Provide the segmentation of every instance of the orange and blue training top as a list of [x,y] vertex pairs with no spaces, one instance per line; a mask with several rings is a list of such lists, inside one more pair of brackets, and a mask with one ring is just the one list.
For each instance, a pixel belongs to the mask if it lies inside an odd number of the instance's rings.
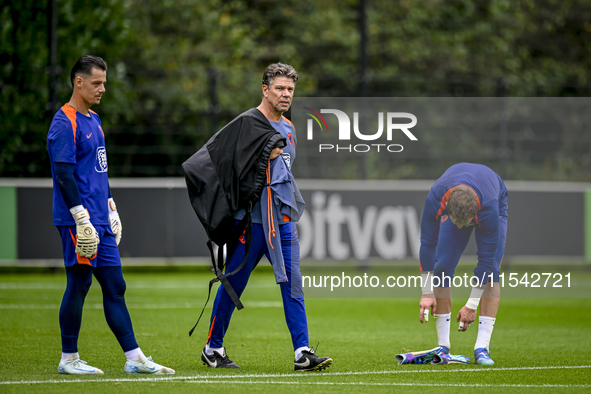
[[[499,240],[499,216],[507,216],[507,199],[508,193],[502,178],[488,167],[480,164],[468,163],[460,163],[452,166],[436,181],[429,191],[425,204],[421,220],[421,236],[420,259],[421,271],[433,271],[436,260],[436,250],[438,242],[441,217],[447,215],[447,201],[453,190],[459,186],[467,186],[476,193],[478,200],[478,210],[472,221],[479,239],[478,262],[488,266],[492,266]],[[445,244],[438,247],[446,247]]]
[[56,182],[56,175],[53,168],[53,163],[66,163],[75,164],[74,177],[80,193],[82,204],[88,211],[93,225],[109,225],[107,204],[109,192],[107,159],[104,135],[101,122],[97,113],[89,110],[89,116],[84,115],[66,103],[55,115],[50,126],[47,141],[47,147],[52,166],[53,188],[53,223],[57,226],[65,226],[76,225]]

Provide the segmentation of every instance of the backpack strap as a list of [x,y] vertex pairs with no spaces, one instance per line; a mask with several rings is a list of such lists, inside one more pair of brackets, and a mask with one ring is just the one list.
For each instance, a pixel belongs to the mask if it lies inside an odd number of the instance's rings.
[[[205,308],[210,298],[212,286],[216,282],[220,281],[236,307],[239,311],[244,308],[238,296],[232,287],[227,278],[235,274],[242,269],[248,257],[250,249],[252,234],[252,229],[251,210],[253,205],[251,202],[245,216],[234,229],[231,236],[230,241],[226,244],[218,246],[217,265],[216,263],[215,254],[213,250],[213,242],[208,238],[207,245],[211,255],[212,272],[217,276],[209,282],[208,296],[200,315],[196,323],[190,331],[188,336],[191,336],[198,324],[203,314]],[[243,233],[245,233],[245,252],[243,260],[240,264],[234,271],[224,274],[224,269],[227,265],[227,261],[224,262],[223,253],[223,245],[231,246],[231,251],[228,256],[228,260],[233,253],[236,244]]]

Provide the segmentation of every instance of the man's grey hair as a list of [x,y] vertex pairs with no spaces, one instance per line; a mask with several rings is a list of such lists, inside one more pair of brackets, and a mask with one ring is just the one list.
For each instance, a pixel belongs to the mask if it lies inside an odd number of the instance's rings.
[[293,79],[294,84],[298,82],[299,76],[296,70],[292,66],[278,62],[280,63],[275,63],[268,66],[265,71],[262,78],[262,84],[270,87],[272,84],[274,79],[279,76],[283,76]]

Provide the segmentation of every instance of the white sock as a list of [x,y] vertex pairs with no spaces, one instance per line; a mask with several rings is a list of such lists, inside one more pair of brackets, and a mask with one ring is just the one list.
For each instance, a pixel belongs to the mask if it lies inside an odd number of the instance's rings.
[[208,345],[210,344],[206,344],[205,347],[205,353],[210,356],[214,354],[214,351],[216,351],[220,354],[224,355],[225,354],[224,347],[218,348],[213,348]]
[[140,348],[138,346],[138,348],[125,352],[124,353],[127,359],[127,360],[131,361],[136,362],[140,361],[146,358],[144,354]]
[[302,352],[306,350],[306,351],[310,349],[309,347],[305,346],[303,347],[301,347],[295,350],[295,361],[299,360],[302,356],[303,355]]
[[65,362],[71,361],[79,357],[79,353],[77,352],[75,353],[62,353],[61,360],[62,363],[67,363]]
[[438,339],[438,345],[447,347],[449,349],[451,348],[450,343],[450,338],[451,312],[446,314],[434,314],[435,320]]
[[484,316],[479,316],[479,322],[477,339],[475,345],[474,349],[483,348],[487,348],[488,350],[496,318]]

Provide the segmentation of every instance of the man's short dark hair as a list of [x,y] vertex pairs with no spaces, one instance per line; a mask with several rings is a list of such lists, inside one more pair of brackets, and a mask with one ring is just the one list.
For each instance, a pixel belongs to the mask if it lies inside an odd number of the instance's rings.
[[473,191],[465,187],[458,187],[449,196],[447,204],[447,209],[448,213],[458,220],[461,223],[468,223],[470,220],[476,213],[478,209],[478,199]]
[[96,56],[90,55],[85,55],[79,59],[73,67],[70,75],[72,87],[74,87],[74,81],[78,75],[82,75],[86,77],[92,75],[92,68],[99,68],[100,70],[107,71],[107,63],[101,58]]
[[274,79],[279,76],[284,76],[293,79],[294,84],[298,82],[299,76],[296,70],[292,66],[285,64],[279,62],[269,65],[266,69],[263,75],[262,82],[263,85],[267,85],[269,88],[272,84]]

